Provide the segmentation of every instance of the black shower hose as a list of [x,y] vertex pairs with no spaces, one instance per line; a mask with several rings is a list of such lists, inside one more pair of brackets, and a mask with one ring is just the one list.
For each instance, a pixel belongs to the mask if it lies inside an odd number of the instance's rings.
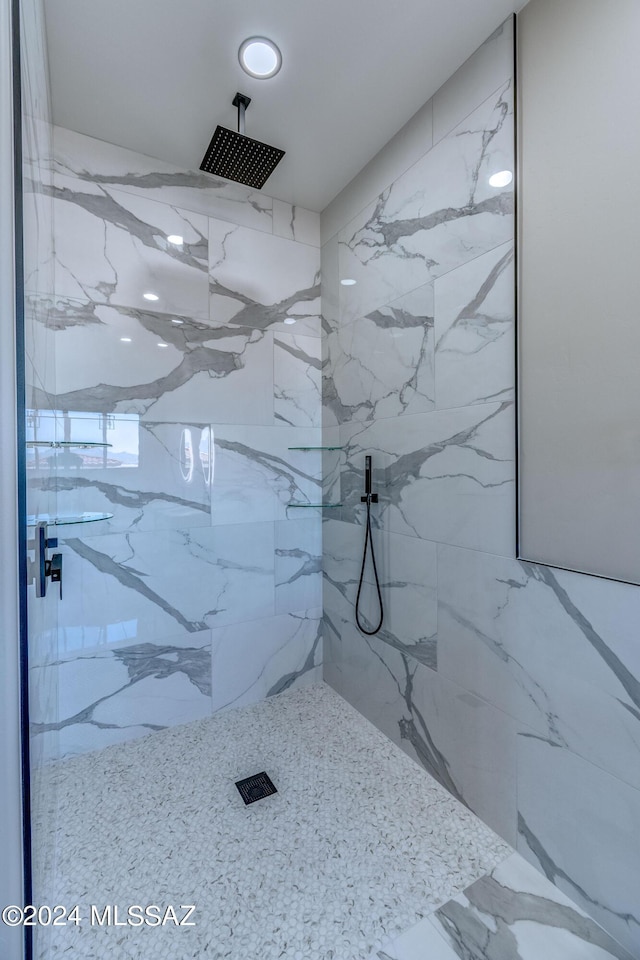
[[[366,495],[366,530],[361,570],[355,608],[355,616],[357,625],[360,631],[366,635],[372,636],[378,633],[382,626],[384,618],[384,614],[383,603],[375,556],[371,526],[371,494]],[[360,600],[363,585],[368,545],[370,546],[372,562],[379,605],[380,613],[379,621],[376,627],[371,630],[366,629],[361,622],[359,610]]]

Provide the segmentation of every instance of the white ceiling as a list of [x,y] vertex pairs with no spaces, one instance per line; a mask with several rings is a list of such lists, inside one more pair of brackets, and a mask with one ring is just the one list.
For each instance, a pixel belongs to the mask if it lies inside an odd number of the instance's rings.
[[[237,89],[253,98],[246,119],[246,134],[286,150],[286,155],[263,189],[272,196],[321,211],[474,50],[524,0],[216,0],[45,0],[54,123],[191,169],[198,168],[216,124],[235,128],[236,112],[230,103]],[[281,73],[269,80],[250,79],[240,68],[236,52],[243,39],[260,34],[275,40],[283,54]]]

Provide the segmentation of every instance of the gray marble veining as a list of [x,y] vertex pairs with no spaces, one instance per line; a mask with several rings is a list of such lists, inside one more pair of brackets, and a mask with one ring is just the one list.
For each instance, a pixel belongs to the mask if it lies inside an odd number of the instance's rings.
[[640,609],[637,590],[626,584],[600,581],[597,596],[583,576],[534,564],[441,546],[438,554],[440,669],[457,682],[494,703],[535,730],[537,734],[584,757],[640,789],[637,759],[640,749],[638,662],[636,623]]
[[274,202],[267,195],[198,171],[183,170],[163,161],[60,127],[54,127],[55,152],[50,166],[60,184],[75,181],[75,189],[90,192],[108,192],[114,189],[192,210],[206,215],[225,219],[271,233],[273,228],[272,210]]
[[345,449],[346,463],[341,475],[342,519],[361,524],[363,516],[360,501],[363,479],[364,455],[373,456],[374,485],[380,496],[380,504],[372,511],[375,524],[391,532],[478,549],[492,549],[499,554],[509,554],[512,549],[514,530],[513,502],[514,498],[513,404],[503,402],[374,421],[370,424],[348,423],[340,428],[341,441]]
[[[53,400],[55,408],[76,411],[136,413],[150,420],[209,420],[214,410],[218,421],[238,422],[273,423],[273,346],[271,336],[253,328],[212,328],[206,323],[175,314],[162,314],[125,306],[114,307],[59,297],[56,302],[56,316],[61,338],[55,392],[34,387],[32,401],[34,406],[50,408]],[[244,389],[245,383],[254,386],[251,394]],[[131,344],[122,344],[122,336],[129,337]],[[78,349],[84,361],[78,364]]]
[[320,336],[320,251],[314,247],[210,218],[209,227],[210,321],[215,325],[248,327],[291,334],[291,325],[285,325],[286,318],[295,320],[295,334]]
[[515,322],[515,301],[514,253],[512,243],[507,243],[438,278],[435,283],[435,391],[438,409],[499,400],[510,400],[514,397],[515,363],[514,328]]
[[146,530],[207,525],[211,523],[211,486],[212,436],[210,425],[142,422],[136,417],[120,418],[92,414],[86,411],[74,415],[49,412],[33,414],[34,425],[31,431],[34,438],[78,440],[108,440],[110,447],[89,449],[72,448],[55,451],[35,447],[32,451],[28,467],[28,484],[31,491],[50,491],[56,498],[58,515],[72,515],[86,512],[111,513],[114,517],[90,528],[92,536],[127,530]]
[[[64,185],[41,188],[50,191],[53,199],[56,234],[55,291],[56,295],[136,308],[144,304],[145,294],[153,294],[162,311],[181,313],[200,320],[208,321],[208,220],[204,216],[126,193],[96,194],[82,193]],[[170,243],[167,237],[179,234],[183,239],[181,244]]]
[[[364,638],[354,626],[351,605],[330,591],[325,591],[325,676],[332,686],[389,736],[444,786],[514,845],[516,841],[515,765],[517,741],[517,724],[491,705],[443,676],[440,672],[422,664],[407,651],[401,652],[378,637]],[[501,783],[497,793],[495,783]]]
[[[38,265],[29,274],[30,440],[110,443],[102,448],[29,449],[30,496],[40,512],[69,514],[93,511],[114,514],[99,524],[59,529],[66,576],[57,629],[33,644],[34,692],[38,725],[33,747],[50,758],[96,749],[211,713],[225,696],[220,684],[225,676],[256,699],[318,678],[322,657],[318,607],[321,603],[320,512],[290,505],[322,502],[321,454],[299,448],[321,446],[319,216],[243,187],[58,128],[53,153],[49,129],[42,158],[34,141],[26,152],[31,244],[47,224],[55,226],[55,259],[39,244]],[[213,633],[217,661],[212,683],[210,663]],[[229,626],[234,640],[221,645],[222,632]]]
[[491,97],[430,150],[339,233],[341,276],[355,279],[358,283],[341,291],[340,309],[343,322],[363,314],[443,274],[510,239],[513,232],[513,195],[510,189],[499,190],[488,185],[488,175],[513,163],[511,89],[510,82]]
[[249,624],[236,624],[212,629],[212,708],[214,712],[248,705],[290,689],[319,681],[322,659],[323,637],[321,608],[311,608],[256,620]]
[[520,736],[518,746],[518,850],[554,883],[600,923],[636,957],[640,948],[640,913],[638,909],[637,884],[640,843],[637,825],[640,820],[640,792],[566,749],[536,736]]
[[242,523],[257,520],[301,519],[288,507],[292,503],[318,503],[322,497],[321,458],[319,452],[289,449],[309,442],[310,431],[305,428],[215,425],[214,429],[216,465],[212,504],[213,523]]
[[328,335],[325,368],[324,403],[327,414],[339,423],[355,420],[367,420],[429,411],[435,407],[433,317],[433,284],[427,285],[351,323],[339,327]]
[[378,960],[532,960],[543,957],[547,960],[604,960],[608,958],[631,960],[631,955],[580,909],[518,855],[514,853],[485,876],[377,953]]
[[[158,644],[145,643],[131,646],[117,648],[110,652],[110,656],[116,664],[121,664],[126,668],[127,682],[117,689],[89,704],[76,714],[50,723],[33,721],[31,727],[32,731],[35,735],[81,723],[94,724],[98,727],[112,725],[94,718],[95,713],[106,701],[146,679],[163,680],[177,673],[185,674],[189,681],[205,696],[211,696],[210,652],[207,646],[189,648]],[[161,730],[161,725],[141,722],[140,726]],[[51,664],[52,667],[60,666],[64,661]]]
[[277,333],[274,337],[274,416],[276,421],[293,426],[321,427],[321,370],[322,364],[319,338]]
[[[304,661],[300,667],[292,670],[278,679],[267,691],[267,697],[282,693],[292,688],[302,678],[307,676],[313,670],[312,676],[315,680],[318,674],[314,669],[321,661],[321,651],[323,636],[321,617],[314,617],[315,631],[311,646],[307,653]],[[309,619],[306,615],[293,614],[293,618],[303,621]]]

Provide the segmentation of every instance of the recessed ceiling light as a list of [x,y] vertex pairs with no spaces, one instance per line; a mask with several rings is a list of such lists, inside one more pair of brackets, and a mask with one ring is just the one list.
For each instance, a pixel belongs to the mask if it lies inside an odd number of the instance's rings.
[[509,185],[513,179],[513,175],[511,171],[507,170],[503,170],[496,173],[489,177],[489,184],[493,187],[503,187]]
[[120,339],[122,343],[123,342],[127,343],[132,342],[131,338],[127,337],[121,337]]
[[151,292],[148,292],[143,294],[144,299],[148,300],[149,301],[157,301],[159,300],[159,296]]
[[178,246],[182,246],[184,241],[183,237],[179,235],[167,235],[167,241],[172,244]]
[[270,40],[263,37],[252,37],[244,41],[239,48],[238,56],[240,64],[247,74],[255,78],[266,79],[274,76],[280,69],[282,62],[282,58],[279,48]]
[[288,325],[292,325],[296,323],[296,319],[289,317],[288,317],[284,319],[284,323]]
[[345,278],[340,281],[341,285],[348,286],[354,285],[358,282],[354,279],[350,278]]
[[157,346],[161,348],[165,348],[169,345],[166,343],[162,342],[158,342]]

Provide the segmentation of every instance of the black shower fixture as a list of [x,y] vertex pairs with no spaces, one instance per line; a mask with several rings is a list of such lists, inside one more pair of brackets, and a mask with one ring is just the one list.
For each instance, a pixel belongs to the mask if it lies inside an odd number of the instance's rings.
[[233,131],[218,124],[199,169],[208,173],[241,183],[260,190],[286,152],[244,135],[245,123],[245,112],[252,99],[237,92],[232,102],[238,111],[238,131]]
[[[366,506],[365,538],[364,542],[362,562],[355,606],[355,618],[358,629],[367,636],[372,636],[378,633],[383,625],[384,617],[384,609],[380,583],[376,562],[372,532],[371,513],[371,504],[378,504],[378,495],[372,492],[372,457],[368,454],[365,458],[365,493],[360,499]],[[379,617],[377,625],[372,629],[368,629],[361,619],[360,610],[360,603],[364,582],[367,552],[370,547],[370,550],[379,610]]]

